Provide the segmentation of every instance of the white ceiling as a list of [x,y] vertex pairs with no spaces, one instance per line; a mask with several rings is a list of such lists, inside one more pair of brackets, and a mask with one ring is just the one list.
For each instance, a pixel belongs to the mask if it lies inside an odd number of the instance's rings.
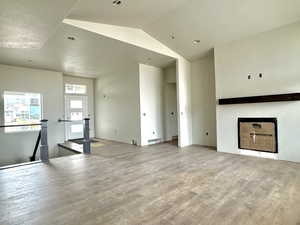
[[[148,33],[166,45],[189,59],[194,59],[202,56],[206,54],[215,46],[219,44],[243,38],[259,33],[271,30],[300,20],[300,0],[162,0],[122,0],[122,6],[113,6],[111,0],[81,0],[75,6],[68,18],[85,20],[97,22],[141,28]],[[200,44],[192,44],[195,39],[201,40]],[[171,34],[175,36],[175,39],[170,38]]]
[[69,18],[77,19],[103,23],[108,24],[141,28],[146,25],[157,20],[168,13],[187,1],[188,0],[122,0],[122,4],[119,6],[115,6],[112,4],[113,0],[81,0],[73,8]]
[[[0,0],[0,63],[61,71],[69,74],[85,76],[93,76],[121,69],[129,63],[134,62],[140,62],[157,66],[164,66],[173,61],[171,58],[134,46],[114,40],[67,25],[61,23],[66,16],[70,18],[110,24],[141,28],[148,33],[172,49],[189,59],[194,59],[205,55],[216,45],[250,36],[295,22],[300,20],[300,0],[123,0],[122,6],[113,6],[111,0]],[[68,41],[67,36],[76,36],[76,41]],[[193,44],[194,39],[202,40],[200,44]],[[176,39],[170,38],[172,34]]]
[[5,0],[0,0],[0,47],[5,48],[40,48],[50,36],[54,34],[57,28],[68,13],[77,0]]
[[[46,69],[58,71],[62,71],[67,74],[90,77],[95,77],[104,73],[108,73],[121,70],[126,67],[129,63],[142,63],[160,67],[164,67],[175,61],[172,58],[158,54],[154,52],[131,45],[93,33],[65,24],[61,24],[54,35],[47,42],[41,49],[15,49],[3,48],[0,52],[0,63],[11,65],[15,65],[42,69]],[[76,37],[75,41],[68,40],[69,36]]]

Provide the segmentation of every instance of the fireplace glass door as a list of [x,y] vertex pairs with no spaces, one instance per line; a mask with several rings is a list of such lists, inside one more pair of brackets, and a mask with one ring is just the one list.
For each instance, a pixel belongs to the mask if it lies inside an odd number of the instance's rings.
[[252,150],[264,152],[276,153],[278,152],[277,137],[277,122],[276,118],[239,118],[238,122],[239,144],[240,149]]

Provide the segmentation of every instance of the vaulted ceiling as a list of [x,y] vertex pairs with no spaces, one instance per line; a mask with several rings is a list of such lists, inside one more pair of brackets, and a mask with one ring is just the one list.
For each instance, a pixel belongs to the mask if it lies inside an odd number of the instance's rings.
[[[271,30],[300,20],[300,0],[162,0],[122,0],[122,4],[118,6],[112,5],[112,0],[85,0],[77,2],[70,14],[69,18],[85,20],[96,22],[142,28],[145,31],[169,47],[189,59],[194,59],[202,56],[206,54],[216,45],[247,37],[259,33]],[[200,44],[194,44],[193,40],[200,40]]]
[[116,6],[112,4],[113,0],[82,0],[75,5],[70,13],[69,18],[73,18],[108,24],[141,28],[145,27],[144,26],[156,21],[170,12],[176,9],[181,5],[182,5],[190,0],[122,0],[121,4]]
[[[0,63],[4,64],[59,71],[73,75],[92,77],[96,77],[104,73],[109,73],[120,70],[131,63],[143,63],[161,67],[167,66],[174,61],[174,59],[157,53],[96,34],[62,23],[63,20],[70,12],[77,0],[0,0]],[[75,40],[67,39],[74,37]]]
[[[101,23],[140,28],[170,48],[187,58],[192,60],[207,54],[217,45],[243,38],[274,29],[300,20],[300,0],[294,0],[148,0],[123,0],[121,5],[112,5],[113,0],[0,0],[0,63],[56,70],[75,75],[83,75],[94,76],[124,66],[125,63],[138,61],[159,66],[163,66],[169,63],[172,59],[147,50],[106,38],[62,23],[63,18],[78,19]],[[76,41],[67,40],[67,36],[76,36]],[[193,40],[201,40],[195,44]]]
[[[3,48],[0,52],[0,62],[9,65],[14,65],[59,71],[62,71],[70,75],[74,75],[90,77],[96,77],[101,74],[110,73],[121,70],[129,64],[138,63],[142,63],[160,67],[165,67],[174,61],[173,58],[166,56],[141,48],[113,39],[90,32],[66,24],[62,24],[57,28],[56,32],[41,49],[19,49]],[[67,39],[71,37],[76,39],[74,40]]]

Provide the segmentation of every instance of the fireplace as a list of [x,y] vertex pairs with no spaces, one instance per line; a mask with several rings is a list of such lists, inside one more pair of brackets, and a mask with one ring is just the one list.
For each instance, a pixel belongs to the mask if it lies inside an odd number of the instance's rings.
[[278,148],[277,125],[277,118],[238,118],[238,145],[239,149],[251,150],[263,152],[274,153],[278,153]]

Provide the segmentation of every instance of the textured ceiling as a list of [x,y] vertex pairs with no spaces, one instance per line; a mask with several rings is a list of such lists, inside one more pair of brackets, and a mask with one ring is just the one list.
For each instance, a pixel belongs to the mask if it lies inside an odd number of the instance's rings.
[[[13,49],[5,48],[0,50],[0,62],[4,64],[14,65],[59,71],[62,71],[67,74],[91,77],[96,77],[102,74],[121,70],[131,63],[142,63],[160,67],[163,67],[168,65],[174,61],[172,58],[158,54],[154,52],[150,51],[93,33],[68,25],[64,24],[59,26],[56,32],[41,49]],[[75,37],[74,42],[68,39],[69,36]]]
[[[240,39],[296,22],[300,19],[300,0],[294,0],[189,0],[123,0],[121,6],[113,6],[111,0],[0,0],[0,63],[61,71],[69,74],[94,77],[100,74],[121,69],[129,63],[138,62],[159,66],[165,66],[174,60],[156,53],[63,24],[62,20],[66,17],[70,18],[117,25],[140,28],[167,46],[189,59],[195,59],[209,53],[214,46]],[[67,36],[76,36],[76,41],[67,40]],[[192,42],[197,38],[201,41],[198,45]]]
[[[236,40],[280,27],[300,20],[300,0],[197,0],[123,0],[122,6],[113,6],[110,0],[101,1],[95,0],[82,0],[76,4],[68,17],[71,18],[103,23],[143,28],[142,29],[166,45],[179,53],[189,59],[194,59],[202,56],[206,54],[216,45]],[[201,40],[200,44],[193,44],[194,39]],[[171,39],[172,35],[176,39]]]
[[41,48],[51,35],[53,35],[61,22],[70,11],[73,6],[78,0],[12,0],[0,0],[0,47],[5,48]]
[[119,6],[115,6],[112,4],[112,0],[80,0],[74,7],[69,17],[73,19],[84,20],[108,24],[140,28],[144,26],[157,20],[168,13],[168,12],[172,11],[187,1],[188,0],[122,0],[122,4]]

